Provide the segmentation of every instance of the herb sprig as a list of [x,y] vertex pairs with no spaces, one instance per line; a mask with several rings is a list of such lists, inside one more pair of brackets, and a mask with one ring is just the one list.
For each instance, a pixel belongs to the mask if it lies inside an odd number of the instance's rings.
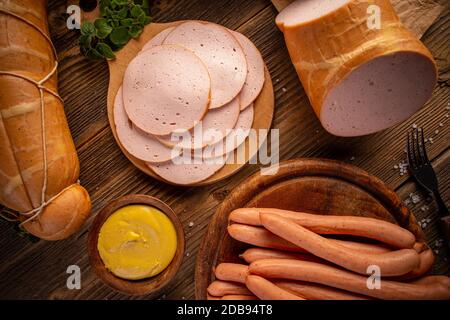
[[121,49],[131,38],[138,38],[142,32],[144,27],[151,22],[150,11],[150,0],[100,0],[100,17],[93,22],[89,21],[84,22],[81,27],[81,35],[79,39],[81,52],[88,57],[96,59],[115,59],[114,51]]

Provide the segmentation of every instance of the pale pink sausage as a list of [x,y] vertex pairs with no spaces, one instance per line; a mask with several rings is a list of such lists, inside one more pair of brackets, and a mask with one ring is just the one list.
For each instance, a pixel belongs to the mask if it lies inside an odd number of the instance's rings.
[[237,40],[241,46],[245,55],[247,62],[247,74],[245,83],[240,94],[240,100],[241,110],[243,110],[253,103],[259,95],[263,87],[265,79],[265,65],[262,56],[258,49],[253,43],[252,41],[242,34],[235,31],[230,31]]
[[[240,113],[236,124],[232,131],[228,133],[224,139],[212,145],[206,147],[203,151],[203,158],[209,158],[219,156],[233,151],[239,147],[245,140],[249,135],[252,127],[254,115],[254,108],[252,103],[251,105],[242,111]],[[215,109],[209,112],[216,110],[217,109]],[[219,108],[218,110],[223,109]]]
[[[159,136],[158,139],[164,144],[168,146],[177,146],[184,149],[200,149],[208,145],[212,145],[221,141],[226,136],[228,132],[234,128],[239,118],[240,112],[240,108],[239,97],[237,97],[230,102],[220,108],[209,110],[204,117],[191,131],[181,133],[172,133],[171,135]],[[215,155],[218,156],[223,155],[224,153]]]
[[185,48],[174,45],[160,45],[142,52],[135,57],[129,64],[125,72],[123,82],[123,98],[126,113],[135,126],[146,132],[155,135],[166,135],[178,130],[189,130],[204,117],[208,107],[210,91],[210,78],[207,68],[197,56]]
[[176,158],[171,161],[164,163],[145,163],[149,168],[159,176],[165,180],[174,184],[181,185],[188,185],[201,182],[212,176],[224,166],[227,159],[227,155],[211,159],[195,160],[188,153],[185,163],[183,159],[184,155]]
[[247,64],[245,56],[239,43],[227,29],[216,24],[196,21],[187,21],[176,27],[164,40],[164,44],[173,44],[180,45],[190,50],[204,62],[208,69],[211,79],[211,99],[209,108],[212,109],[221,107],[233,100],[240,92],[245,82],[247,73]]
[[163,42],[167,36],[175,27],[170,27],[163,30],[147,42],[143,47],[141,51],[144,51],[152,48],[156,46],[164,44],[163,43]]
[[165,162],[177,157],[180,153],[180,151],[174,150],[163,145],[153,136],[139,129],[132,124],[125,112],[123,104],[122,87],[120,87],[117,93],[114,104],[114,121],[118,138],[122,146],[133,156],[141,160],[156,163]]

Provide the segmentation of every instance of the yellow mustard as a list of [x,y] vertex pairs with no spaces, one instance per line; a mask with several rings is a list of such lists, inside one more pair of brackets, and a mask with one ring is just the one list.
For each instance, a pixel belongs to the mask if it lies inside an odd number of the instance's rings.
[[122,208],[111,214],[102,227],[99,234],[98,243],[98,249],[101,257],[107,269],[117,276],[125,279],[134,280],[142,279],[154,276],[163,271],[171,262],[175,254],[177,246],[177,237],[175,227],[169,218],[161,211],[153,207],[145,205],[130,205]]

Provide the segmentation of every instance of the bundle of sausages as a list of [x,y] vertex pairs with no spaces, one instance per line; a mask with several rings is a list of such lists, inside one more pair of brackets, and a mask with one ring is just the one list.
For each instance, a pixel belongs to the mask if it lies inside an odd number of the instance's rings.
[[92,209],[88,192],[77,182],[79,174],[79,163],[76,151],[65,116],[62,100],[57,94],[56,53],[49,36],[46,9],[46,0],[0,0],[0,49],[1,53],[0,66],[0,204],[19,213],[13,218],[20,220],[23,227],[35,236],[48,240],[58,240],[68,237],[81,227]]
[[[265,79],[265,66],[261,55],[253,43],[243,35],[212,23],[196,21],[186,21],[177,26],[165,29],[150,40],[130,63],[125,72],[122,86],[117,93],[114,106],[114,120],[118,138],[122,146],[133,156],[147,163],[148,167],[164,180],[175,184],[186,185],[203,181],[223,167],[228,155],[241,145],[249,134],[253,121],[253,103],[258,97],[263,87]],[[189,156],[193,153],[200,155],[195,163],[181,163],[182,153]]]
[[[381,220],[367,217],[319,215],[269,208],[243,208],[232,211],[229,218],[231,223],[228,228],[229,235],[236,240],[255,246],[246,250],[239,256],[248,264],[220,263],[215,269],[216,280],[211,283],[207,289],[208,299],[252,299],[297,300],[309,299],[332,300],[365,299],[406,299],[411,300],[450,299],[450,278],[443,276],[425,276],[432,266],[434,261],[432,250],[422,243],[417,243],[414,235],[409,231],[397,225]],[[369,239],[372,243],[366,242],[334,239],[323,235],[343,235]],[[379,274],[380,287],[372,287],[367,284],[374,266]]]

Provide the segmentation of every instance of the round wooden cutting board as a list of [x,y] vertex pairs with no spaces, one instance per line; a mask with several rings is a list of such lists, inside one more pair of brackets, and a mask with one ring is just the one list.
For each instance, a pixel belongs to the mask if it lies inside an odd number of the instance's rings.
[[[152,23],[145,27],[144,31],[137,40],[132,40],[122,49],[116,53],[116,59],[108,61],[110,75],[107,102],[108,117],[111,129],[117,143],[127,158],[139,169],[150,176],[162,181],[173,184],[164,180],[153,172],[143,161],[136,158],[127,152],[118,139],[115,127],[113,115],[114,100],[117,92],[122,83],[124,74],[127,67],[130,62],[139,52],[147,42],[164,29],[175,26],[183,22],[181,21],[169,23]],[[266,66],[265,73],[265,82],[261,93],[254,103],[254,119],[252,128],[257,129],[270,129],[274,111],[274,95],[272,83],[269,73]],[[198,186],[211,184],[224,179],[235,173],[258,152],[253,148],[249,148],[248,138],[245,142],[245,161],[242,161],[238,164],[227,164],[212,176],[204,181],[189,185],[192,186]],[[265,141],[261,138],[258,142],[258,148]]]
[[209,284],[214,280],[213,269],[216,265],[222,262],[231,262],[244,263],[237,256],[250,246],[232,239],[227,233],[228,219],[230,212],[240,207],[263,207],[276,208],[320,214],[347,215],[363,216],[381,219],[397,224],[411,231],[416,237],[418,241],[425,241],[425,237],[415,218],[404,205],[395,192],[389,189],[381,180],[354,166],[337,161],[318,159],[298,159],[280,163],[278,172],[274,175],[264,176],[257,173],[233,190],[217,210],[207,229],[197,259],[195,277],[196,299],[206,299],[206,290]]

